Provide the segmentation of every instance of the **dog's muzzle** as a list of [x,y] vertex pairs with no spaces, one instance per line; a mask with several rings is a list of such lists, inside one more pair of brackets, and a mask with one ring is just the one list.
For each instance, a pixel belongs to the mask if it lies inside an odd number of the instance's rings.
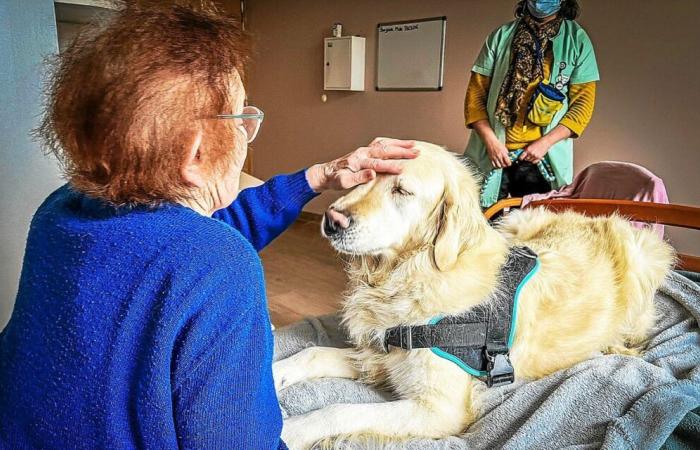
[[351,218],[339,211],[338,211],[332,207],[325,212],[323,220],[323,232],[327,237],[331,237],[348,228],[351,222]]

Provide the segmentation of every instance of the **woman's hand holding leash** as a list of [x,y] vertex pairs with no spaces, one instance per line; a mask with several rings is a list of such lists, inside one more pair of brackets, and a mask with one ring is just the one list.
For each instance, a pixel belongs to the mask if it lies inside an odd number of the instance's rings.
[[522,161],[527,161],[533,164],[539,163],[544,157],[551,147],[549,143],[544,140],[544,138],[540,138],[527,146],[524,150],[519,159]]
[[484,143],[488,156],[494,168],[504,168],[510,166],[511,163],[508,150],[504,143],[500,141],[491,127],[488,120],[483,119],[473,123],[472,126],[473,130],[478,134]]
[[496,139],[497,140],[486,142],[486,149],[490,160],[492,164],[495,168],[503,168],[511,166],[511,161],[509,156],[509,152],[505,144]]
[[527,146],[519,159],[535,164],[539,163],[544,157],[552,146],[560,141],[570,137],[574,134],[570,129],[560,124],[559,124],[548,133]]

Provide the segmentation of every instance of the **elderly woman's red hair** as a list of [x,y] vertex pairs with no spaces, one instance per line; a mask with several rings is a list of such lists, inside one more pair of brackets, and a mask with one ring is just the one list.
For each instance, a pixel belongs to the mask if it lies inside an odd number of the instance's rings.
[[155,204],[165,201],[179,201],[189,197],[192,191],[179,172],[197,131],[204,131],[198,157],[212,171],[224,170],[234,157],[234,128],[230,121],[214,119],[217,114],[231,113],[235,100],[235,78],[244,75],[244,66],[249,54],[249,42],[237,19],[226,16],[207,4],[197,9],[174,6],[161,7],[155,12],[152,4],[147,8],[131,4],[121,8],[110,20],[85,32],[59,57],[49,88],[46,114],[38,131],[48,150],[57,156],[73,188],[115,204]]

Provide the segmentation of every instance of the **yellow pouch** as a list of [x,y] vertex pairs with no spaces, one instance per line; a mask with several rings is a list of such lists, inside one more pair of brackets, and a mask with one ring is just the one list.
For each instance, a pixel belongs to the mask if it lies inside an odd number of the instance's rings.
[[565,98],[564,94],[554,87],[544,82],[540,82],[537,87],[531,99],[527,116],[530,122],[537,126],[543,127],[549,125],[552,121],[556,113],[563,107],[563,103]]

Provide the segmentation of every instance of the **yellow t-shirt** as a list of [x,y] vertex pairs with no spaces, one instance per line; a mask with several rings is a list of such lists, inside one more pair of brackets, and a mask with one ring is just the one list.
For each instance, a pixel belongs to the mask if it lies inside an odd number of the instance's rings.
[[[594,109],[595,99],[596,82],[569,85],[568,93],[569,103],[568,111],[559,123],[570,129],[575,137],[580,136],[590,121]],[[518,150],[539,139],[542,135],[542,129],[530,122],[527,118],[527,106],[541,78],[530,83],[523,98],[516,122],[510,127],[506,129],[506,147],[510,150]],[[478,120],[488,119],[486,107],[490,85],[491,78],[472,71],[465,101],[465,122],[468,127]],[[545,54],[543,65],[544,79],[549,79],[553,56],[550,48]]]

